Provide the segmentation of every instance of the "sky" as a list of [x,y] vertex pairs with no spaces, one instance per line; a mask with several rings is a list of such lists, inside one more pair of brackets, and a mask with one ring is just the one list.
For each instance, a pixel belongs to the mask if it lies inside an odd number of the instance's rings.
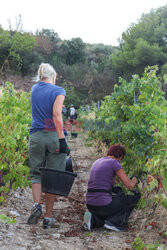
[[1,12],[0,17],[0,25],[6,30],[9,26],[9,19],[13,27],[15,27],[16,19],[21,13],[24,31],[30,31],[34,33],[37,29],[43,29],[41,28],[52,29],[59,34],[60,39],[70,39],[75,37],[79,37],[86,43],[101,43],[116,46],[119,44],[118,39],[121,38],[121,34],[133,23],[137,23],[143,13],[149,13],[151,9],[155,9],[167,5],[167,0],[44,0],[27,0],[29,1],[21,0],[0,0],[0,8]]

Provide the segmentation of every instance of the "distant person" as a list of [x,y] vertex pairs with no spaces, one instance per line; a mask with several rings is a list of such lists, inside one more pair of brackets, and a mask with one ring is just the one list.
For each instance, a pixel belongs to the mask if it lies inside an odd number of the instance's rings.
[[65,105],[63,105],[62,110],[62,114],[65,116],[63,117],[67,117],[67,109]]
[[[31,92],[32,121],[32,123],[30,130],[29,147],[29,158],[30,170],[29,172],[31,180],[32,188],[33,201],[34,203],[29,217],[27,223],[30,224],[37,224],[39,218],[42,214],[42,208],[40,204],[41,200],[41,182],[40,167],[54,168],[55,169],[64,171],[66,167],[66,155],[68,148],[63,130],[62,108],[63,104],[66,94],[65,90],[61,87],[55,85],[56,77],[56,73],[54,69],[50,64],[42,63],[39,67],[38,72],[39,82],[32,87]],[[55,195],[53,194],[46,193],[45,199],[46,205],[46,213],[44,214],[43,227],[45,229],[53,227],[56,221],[52,216],[52,212],[55,199]]]
[[125,149],[122,145],[118,144],[113,144],[109,149],[106,157],[101,158],[95,161],[91,169],[88,183],[88,187],[86,197],[86,204],[89,211],[85,212],[84,219],[83,228],[90,231],[94,228],[104,227],[110,230],[118,231],[122,231],[126,229],[129,216],[136,205],[140,198],[140,193],[133,191],[136,194],[132,195],[127,195],[122,191],[121,187],[114,187],[115,181],[115,177],[118,176],[118,177],[127,189],[131,190],[136,185],[137,181],[135,177],[130,180],[124,171],[120,163],[120,162],[124,157],[126,153]]
[[77,118],[77,115],[76,110],[72,104],[70,107],[70,119],[72,119],[72,120]]

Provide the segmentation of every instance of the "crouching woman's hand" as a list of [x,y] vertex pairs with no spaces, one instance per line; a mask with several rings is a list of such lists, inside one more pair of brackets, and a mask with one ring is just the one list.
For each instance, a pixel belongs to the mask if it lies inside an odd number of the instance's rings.
[[138,181],[136,177],[133,177],[131,181],[125,173],[123,169],[121,169],[117,171],[116,174],[119,178],[126,188],[130,190],[134,188],[134,187],[137,183]]

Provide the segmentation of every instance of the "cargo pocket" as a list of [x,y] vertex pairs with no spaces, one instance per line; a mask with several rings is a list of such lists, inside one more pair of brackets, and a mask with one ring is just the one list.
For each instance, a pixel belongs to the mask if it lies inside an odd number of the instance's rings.
[[52,134],[49,135],[47,146],[47,151],[54,154],[57,153],[59,153],[59,140],[56,132],[56,135],[52,133]]

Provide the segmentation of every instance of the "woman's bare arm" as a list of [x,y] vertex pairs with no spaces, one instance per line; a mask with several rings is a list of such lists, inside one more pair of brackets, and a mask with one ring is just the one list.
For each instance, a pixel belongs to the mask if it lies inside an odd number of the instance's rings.
[[53,119],[56,129],[58,136],[59,139],[65,138],[63,130],[63,123],[62,112],[62,108],[65,97],[64,95],[58,95],[56,98],[56,99],[53,105]]
[[131,190],[136,184],[137,183],[137,179],[134,177],[131,181],[125,173],[123,169],[121,169],[117,171],[116,174],[127,189]]

